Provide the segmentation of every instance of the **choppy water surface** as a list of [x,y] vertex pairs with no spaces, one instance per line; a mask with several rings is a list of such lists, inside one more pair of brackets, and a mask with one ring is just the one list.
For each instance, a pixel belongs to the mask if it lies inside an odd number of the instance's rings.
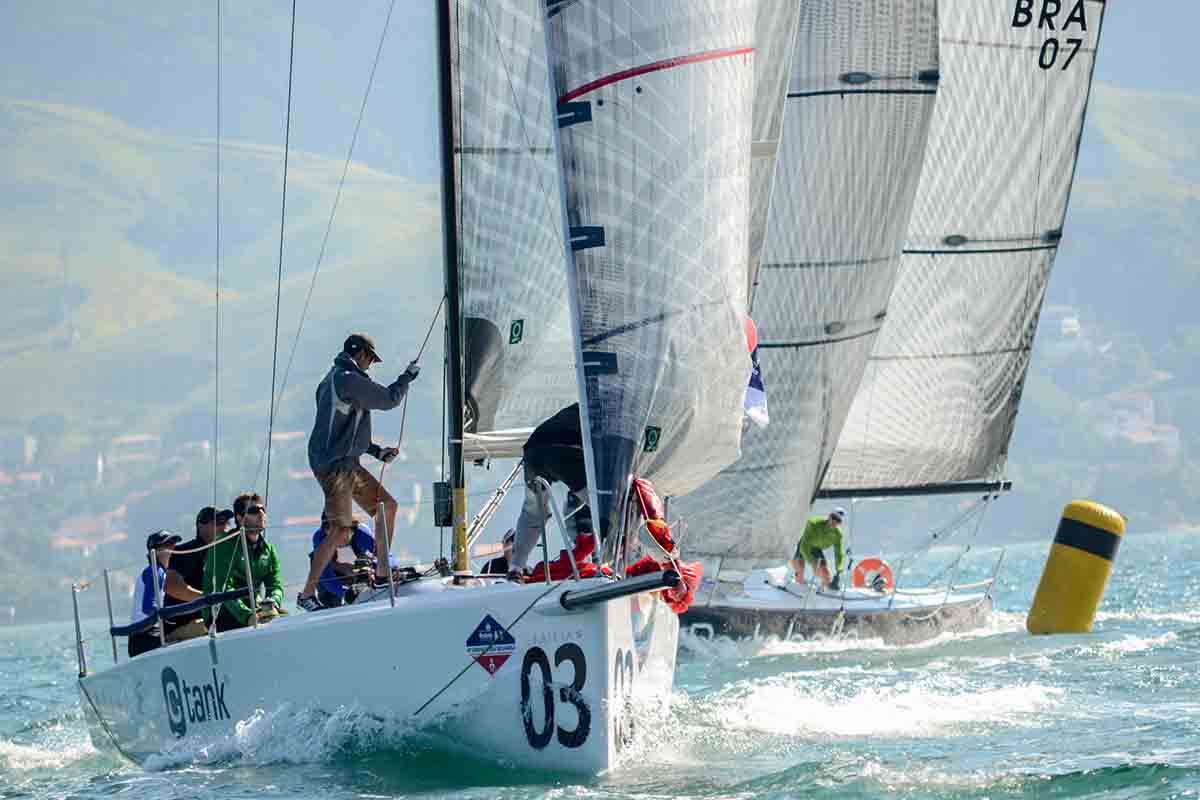
[[[587,781],[514,770],[455,754],[438,740],[379,729],[352,713],[325,719],[299,713],[262,714],[221,746],[162,759],[148,771],[97,752],[90,743],[74,684],[75,658],[71,625],[0,628],[0,797],[238,798],[461,797],[705,798],[880,797],[995,798],[1022,796],[1065,798],[1200,798],[1200,534],[1133,536],[1125,542],[1093,635],[1032,638],[1023,631],[1023,620],[1047,551],[1046,544],[1010,547],[997,598],[998,612],[989,628],[906,648],[890,648],[877,641],[759,642],[684,642],[673,712],[668,722],[648,730],[622,770]],[[997,554],[985,551],[969,556],[962,578],[986,577]],[[101,624],[91,624],[91,656],[102,664],[107,645]],[[944,566],[951,554],[934,554],[920,567],[932,576]]]

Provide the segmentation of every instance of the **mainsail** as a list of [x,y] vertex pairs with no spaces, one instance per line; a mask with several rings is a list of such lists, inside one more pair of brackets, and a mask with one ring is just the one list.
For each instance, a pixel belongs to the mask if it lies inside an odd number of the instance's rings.
[[467,457],[518,456],[531,428],[578,399],[567,307],[558,175],[554,152],[554,117],[547,80],[543,25],[537,0],[451,0],[453,27],[454,144],[458,197],[459,272],[462,289]]
[[722,568],[739,569],[786,557],[803,527],[811,497],[828,462],[887,307],[921,170],[938,80],[937,9],[935,0],[805,0],[801,9],[766,240],[752,310],[759,332],[760,359],[771,406],[770,426],[746,428],[741,459],[693,495],[672,505],[686,520],[704,520],[704,536],[688,539],[688,553],[723,557]]
[[889,314],[821,491],[872,495],[903,487],[931,491],[955,490],[954,482],[996,479],[1003,470],[1048,277],[1061,238],[1085,114],[1104,8],[1103,0],[1074,0],[1060,3],[1001,0],[959,0],[943,3],[941,33],[942,77],[926,165]]
[[570,293],[575,317],[580,377],[590,444],[589,488],[601,531],[620,525],[631,475],[650,477],[664,494],[681,495],[715,474],[738,455],[743,401],[750,367],[744,335],[751,119],[754,75],[752,3],[723,0],[546,0],[547,46],[558,113],[564,227],[570,228]]

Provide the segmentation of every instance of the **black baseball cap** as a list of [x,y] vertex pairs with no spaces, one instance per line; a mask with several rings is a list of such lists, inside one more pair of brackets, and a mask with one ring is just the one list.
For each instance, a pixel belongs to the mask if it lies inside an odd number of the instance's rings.
[[182,537],[167,530],[159,530],[149,535],[146,542],[147,550],[159,549],[167,545],[176,545],[182,541]]
[[372,338],[364,333],[353,333],[344,341],[343,350],[346,354],[355,355],[364,350],[366,350],[372,357],[374,362],[381,362],[383,361],[379,356]]
[[196,525],[209,524],[215,522],[221,523],[226,522],[235,516],[232,510],[225,510],[219,511],[211,506],[206,506],[199,511],[196,518]]

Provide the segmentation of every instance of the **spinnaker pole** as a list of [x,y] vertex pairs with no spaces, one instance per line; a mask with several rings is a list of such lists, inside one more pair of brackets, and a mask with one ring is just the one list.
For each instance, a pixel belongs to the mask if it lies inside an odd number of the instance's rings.
[[446,308],[447,312],[446,371],[448,412],[447,427],[447,445],[450,469],[449,475],[452,503],[452,554],[453,569],[456,574],[469,574],[467,535],[467,515],[463,445],[464,431],[463,329],[461,311],[461,291],[458,268],[459,260],[457,233],[457,203],[455,173],[451,29],[450,0],[435,0],[437,23],[441,173],[442,221]]

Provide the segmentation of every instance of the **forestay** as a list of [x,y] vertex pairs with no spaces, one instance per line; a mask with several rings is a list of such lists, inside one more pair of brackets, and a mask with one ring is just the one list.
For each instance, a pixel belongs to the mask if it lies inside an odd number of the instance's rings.
[[544,35],[538,0],[462,0],[452,3],[454,18],[455,157],[458,188],[459,267],[463,293],[467,457],[518,455],[532,427],[578,399],[566,300],[566,282],[553,134],[554,117],[547,80]]
[[547,31],[554,92],[557,96],[565,224],[570,230],[570,267],[592,458],[590,487],[602,530],[621,518],[631,474],[651,478],[661,492],[678,496],[711,477],[738,456],[743,402],[750,368],[744,334],[751,118],[754,80],[752,3],[726,0],[547,0]]
[[723,558],[721,567],[737,570],[787,557],[802,530],[811,497],[828,462],[887,307],[920,174],[937,87],[937,14],[935,0],[806,0],[802,5],[767,233],[752,314],[759,328],[760,360],[772,412],[768,427],[747,426],[741,459],[698,492],[674,505],[691,524],[702,523],[705,534],[688,539],[688,552]]
[[942,3],[942,78],[927,160],[900,273],[887,320],[822,490],[851,490],[864,494],[895,487],[927,487],[932,491],[948,489],[951,482],[996,478],[1003,469],[1050,269],[1061,239],[1105,4],[1099,0],[960,0]]

